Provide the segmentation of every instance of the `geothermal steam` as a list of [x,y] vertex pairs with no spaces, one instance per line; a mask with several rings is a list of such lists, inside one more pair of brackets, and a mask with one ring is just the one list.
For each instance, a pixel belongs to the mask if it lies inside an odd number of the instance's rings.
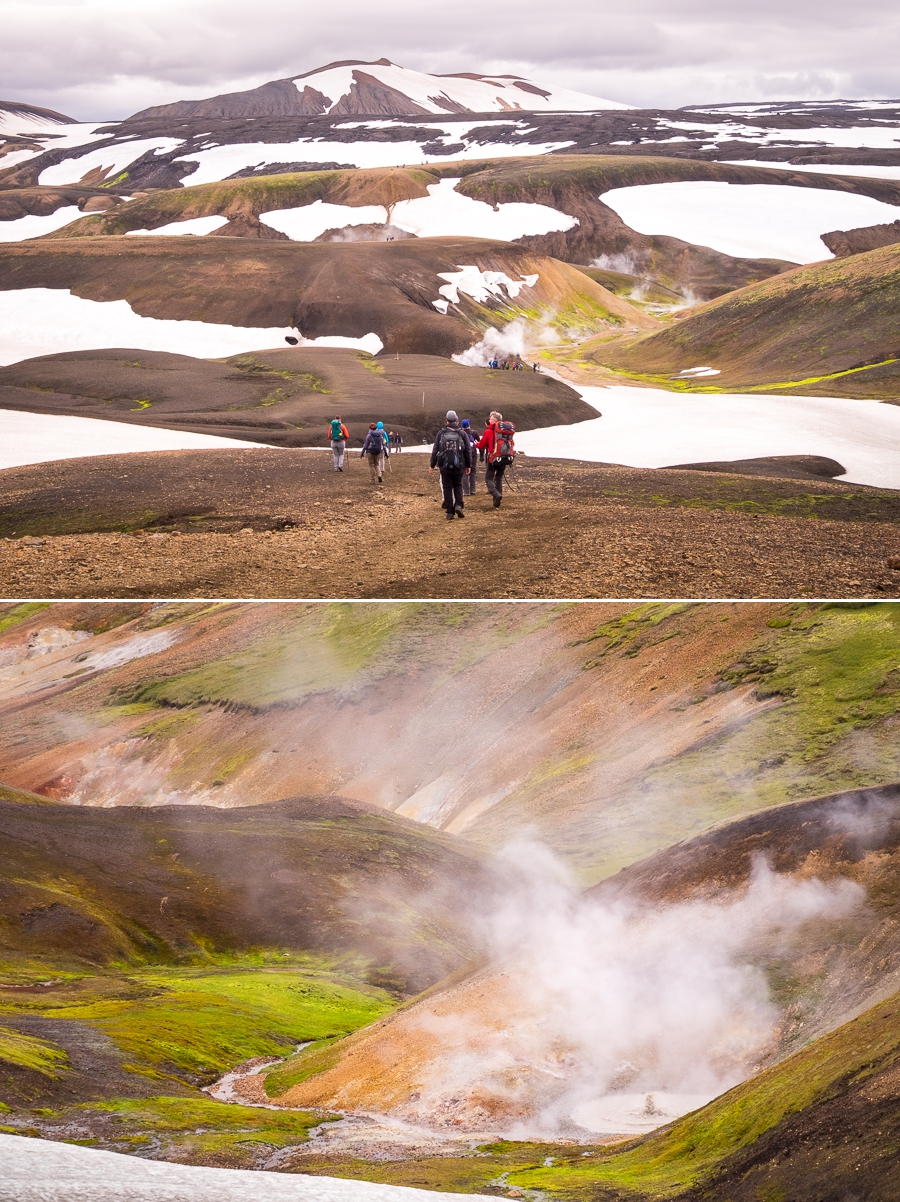
[[747,1077],[772,1053],[778,1040],[779,1012],[771,999],[765,975],[752,961],[763,960],[808,921],[841,920],[865,903],[863,889],[844,879],[831,884],[776,875],[761,858],[745,889],[713,900],[694,900],[659,908],[625,896],[581,897],[560,864],[542,845],[520,843],[506,850],[505,859],[516,866],[511,887],[483,918],[483,936],[494,968],[407,1013],[406,1034],[427,1062],[411,1100],[393,1111],[414,1122],[474,1130],[502,1130],[521,1137],[564,1132],[573,1122],[593,1130],[624,1131],[649,1129],[702,1104]]

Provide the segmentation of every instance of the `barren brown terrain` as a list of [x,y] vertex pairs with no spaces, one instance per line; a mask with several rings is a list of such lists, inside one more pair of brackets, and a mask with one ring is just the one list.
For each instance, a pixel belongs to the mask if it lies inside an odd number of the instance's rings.
[[166,452],[73,459],[0,472],[0,581],[6,597],[262,597],[483,598],[900,596],[900,573],[887,565],[900,551],[900,496],[895,492],[819,479],[785,479],[690,470],[655,470],[522,457],[499,510],[492,508],[480,468],[478,491],[468,502],[466,519],[445,522],[436,475],[429,476],[427,457],[409,452],[393,457],[382,486],[373,486],[358,454],[350,452],[344,474],[335,474],[327,451],[261,449],[252,451]]

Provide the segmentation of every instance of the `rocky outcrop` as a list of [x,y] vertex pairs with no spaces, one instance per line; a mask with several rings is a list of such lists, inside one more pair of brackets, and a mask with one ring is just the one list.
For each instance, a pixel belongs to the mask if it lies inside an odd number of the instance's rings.
[[891,223],[883,224],[843,231],[834,231],[821,235],[822,240],[831,252],[837,257],[844,257],[869,251],[900,242],[900,220]]

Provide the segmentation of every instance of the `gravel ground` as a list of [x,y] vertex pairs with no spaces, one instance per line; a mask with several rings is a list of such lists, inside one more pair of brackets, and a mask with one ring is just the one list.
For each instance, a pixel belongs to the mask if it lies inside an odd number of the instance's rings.
[[[0,540],[0,583],[8,598],[195,597],[230,598],[565,598],[684,597],[739,598],[900,596],[900,572],[887,566],[900,551],[900,494],[832,483],[729,476],[693,471],[655,471],[529,458],[517,469],[518,487],[494,510],[481,480],[463,520],[445,521],[436,478],[428,475],[426,458],[410,454],[397,457],[382,486],[372,486],[358,458],[339,476],[321,452],[264,451],[170,452],[69,461],[0,473],[5,503],[0,511],[8,537]],[[125,532],[137,513],[144,530]],[[76,525],[73,533],[49,532]]]

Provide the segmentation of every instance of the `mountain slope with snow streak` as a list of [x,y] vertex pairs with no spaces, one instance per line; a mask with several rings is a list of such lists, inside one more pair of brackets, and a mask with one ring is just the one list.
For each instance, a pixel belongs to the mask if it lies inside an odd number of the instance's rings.
[[630,108],[625,104],[566,89],[545,88],[516,75],[496,77],[466,73],[436,76],[404,68],[383,58],[373,62],[354,60],[337,62],[291,78],[272,81],[257,88],[196,101],[181,101],[140,111],[131,120],[162,117],[230,117],[304,115],[418,116],[427,114],[532,111],[589,111]]

